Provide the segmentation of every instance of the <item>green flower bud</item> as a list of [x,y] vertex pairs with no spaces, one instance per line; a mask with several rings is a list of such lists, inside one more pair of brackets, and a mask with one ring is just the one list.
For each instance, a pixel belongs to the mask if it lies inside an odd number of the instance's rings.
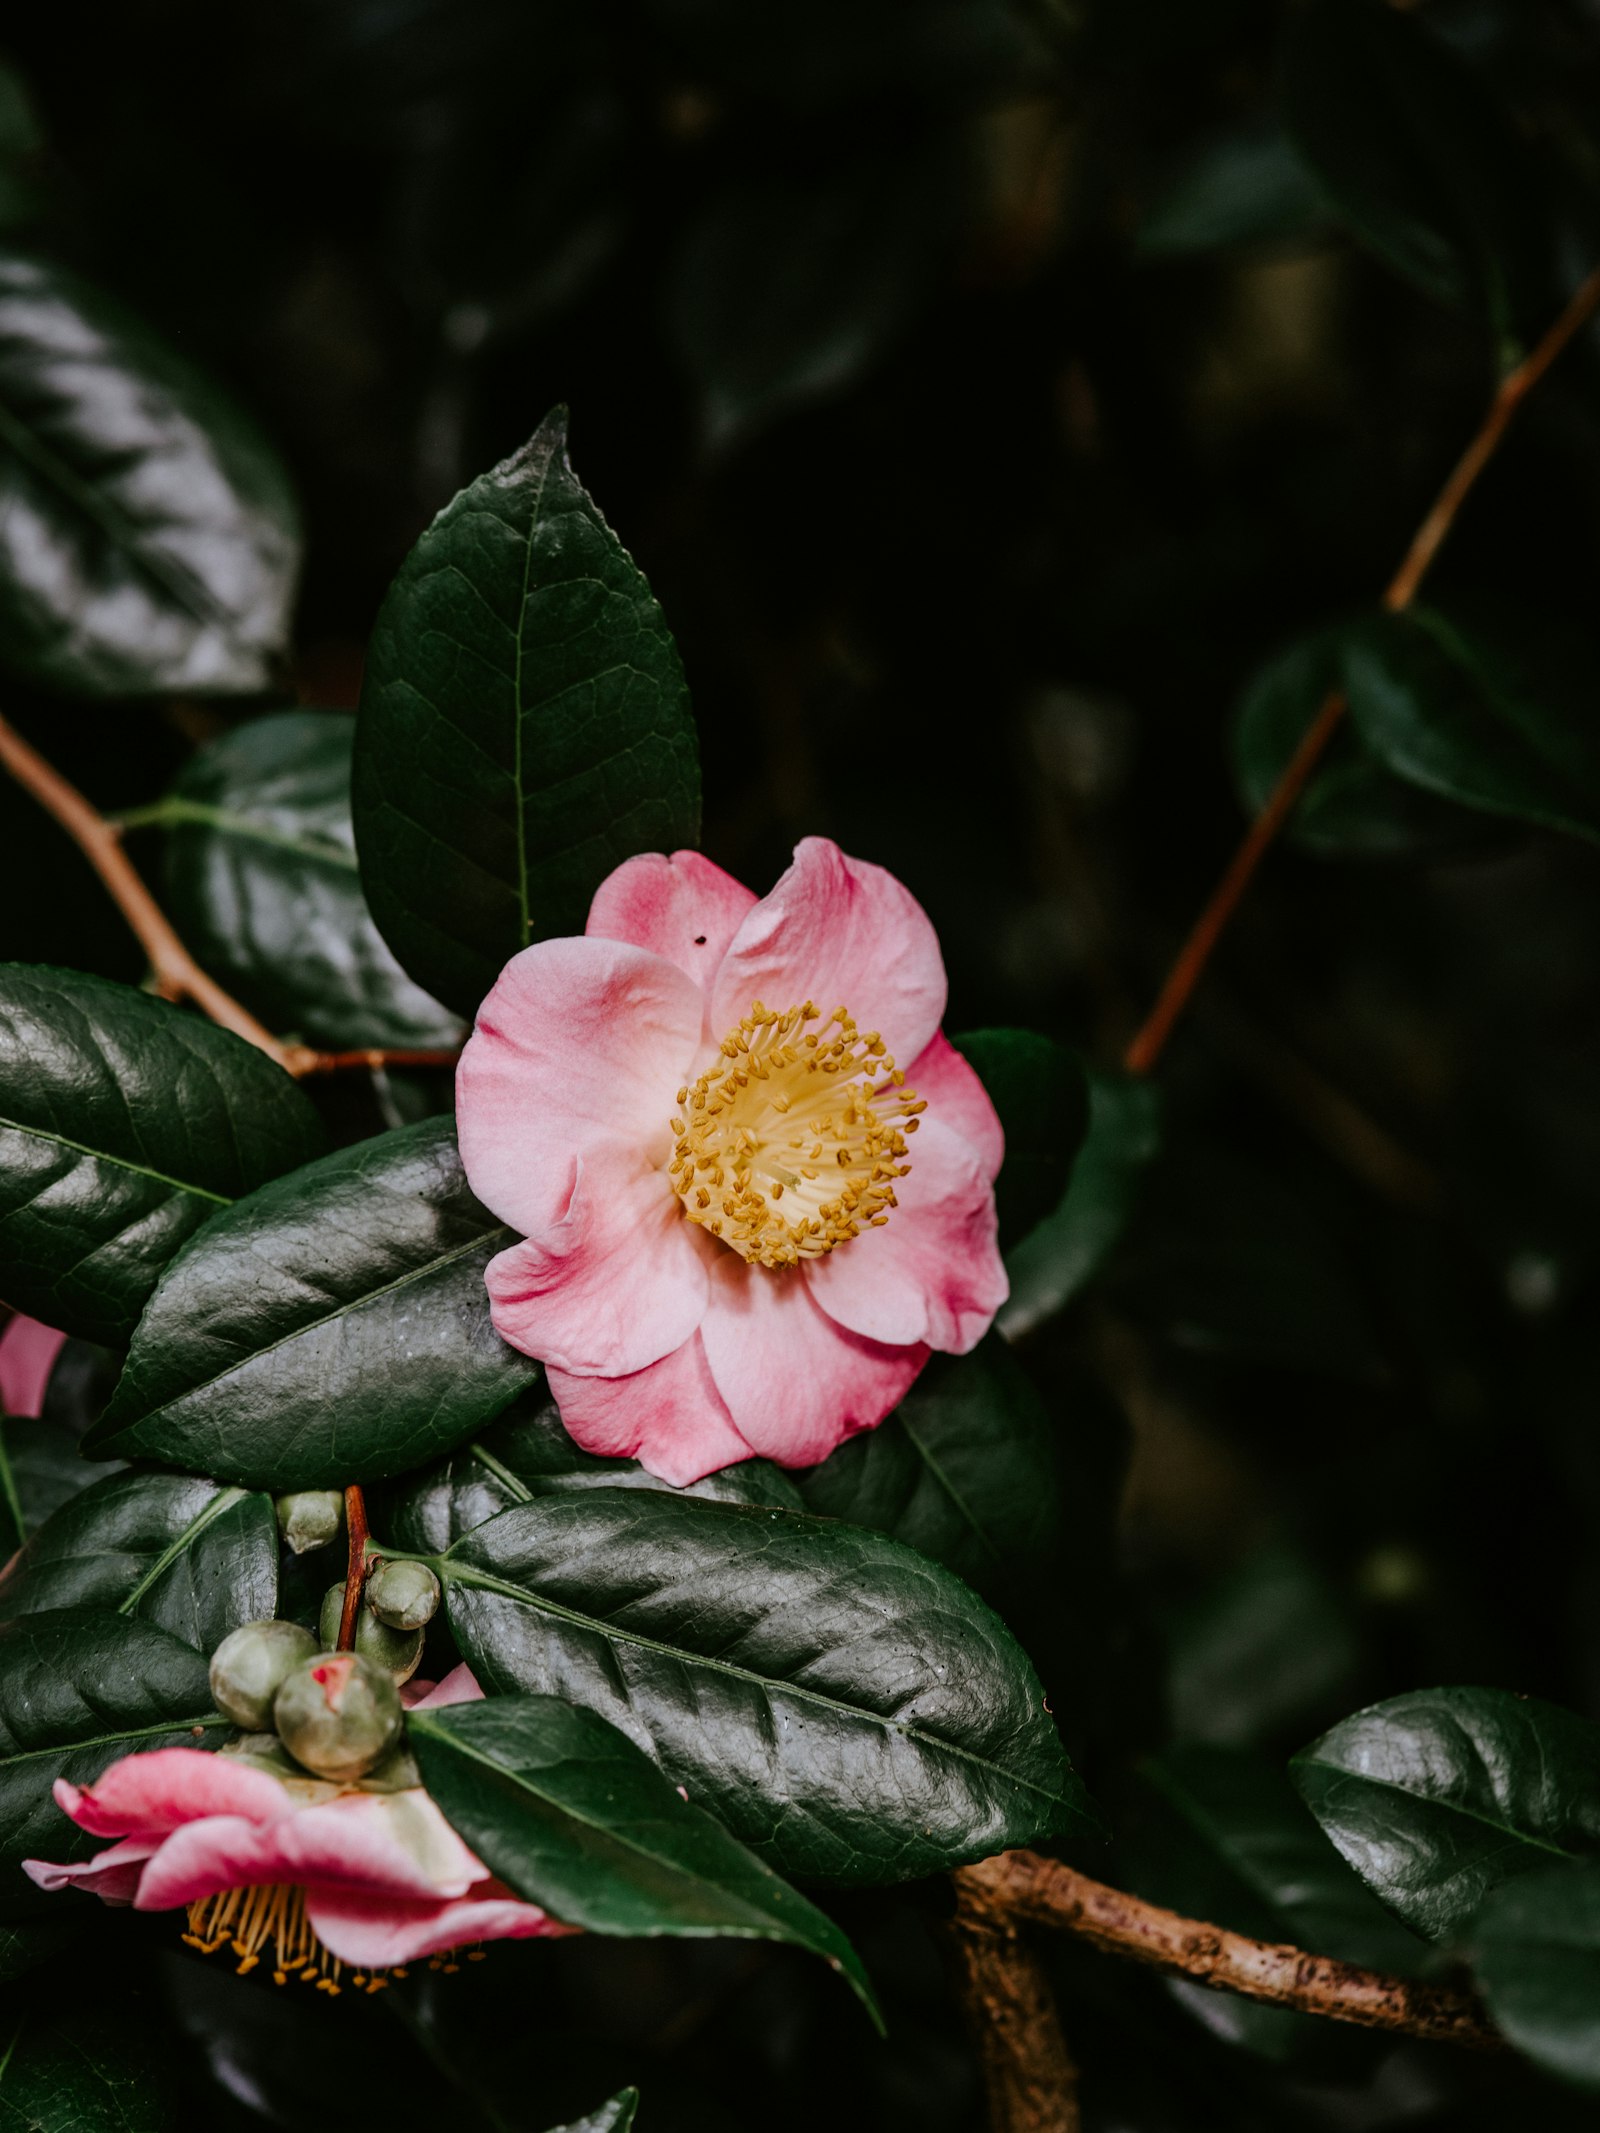
[[280,1532],[293,1552],[298,1555],[335,1541],[344,1526],[343,1494],[336,1490],[308,1490],[279,1495],[274,1501]]
[[417,1789],[421,1783],[420,1773],[414,1758],[402,1741],[360,1781],[360,1789],[367,1792],[390,1793]]
[[358,1653],[327,1652],[310,1658],[292,1670],[279,1688],[273,1707],[273,1721],[281,1741],[298,1762],[318,1776],[343,1782],[360,1778],[382,1761],[400,1737],[403,1710],[395,1683],[385,1669]]
[[[424,1641],[422,1630],[399,1631],[378,1620],[364,1604],[358,1612],[355,1633],[355,1651],[390,1673],[398,1685],[410,1679],[420,1662]],[[321,1609],[319,1628],[324,1646],[331,1650],[337,1646],[346,1586],[343,1581],[327,1590]]]
[[408,1561],[382,1561],[370,1576],[365,1589],[365,1601],[379,1621],[398,1631],[423,1628],[437,1612],[441,1594],[439,1579],[426,1564]]
[[218,1647],[210,1662],[209,1685],[217,1709],[248,1733],[271,1727],[274,1698],[288,1672],[314,1654],[318,1646],[309,1631],[287,1620],[268,1620],[245,1624],[231,1633]]

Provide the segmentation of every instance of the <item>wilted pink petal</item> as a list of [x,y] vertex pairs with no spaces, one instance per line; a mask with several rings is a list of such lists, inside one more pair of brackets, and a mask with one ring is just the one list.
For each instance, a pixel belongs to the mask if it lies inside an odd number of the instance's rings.
[[19,1418],[38,1418],[42,1413],[44,1397],[52,1371],[67,1335],[28,1317],[17,1314],[0,1331],[0,1413]]
[[538,1908],[505,1894],[438,1902],[369,1899],[359,1891],[319,1888],[307,1892],[306,1909],[308,1923],[330,1953],[349,1964],[368,1970],[402,1965],[439,1952],[491,1940],[558,1936],[573,1930],[557,1924]]
[[291,1804],[283,1786],[273,1777],[234,1757],[177,1746],[126,1756],[111,1765],[91,1787],[80,1788],[61,1778],[54,1785],[55,1802],[81,1827],[99,1836],[160,1837],[202,1816],[224,1814],[266,1823],[287,1812]]

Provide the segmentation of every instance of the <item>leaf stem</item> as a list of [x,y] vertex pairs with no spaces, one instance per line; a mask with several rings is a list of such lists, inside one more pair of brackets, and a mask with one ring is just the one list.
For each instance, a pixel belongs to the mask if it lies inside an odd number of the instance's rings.
[[90,863],[147,954],[157,996],[173,1002],[189,1001],[220,1026],[259,1048],[295,1078],[359,1068],[452,1066],[460,1054],[455,1049],[401,1050],[364,1049],[332,1053],[278,1039],[196,962],[123,849],[120,829],[140,819],[155,819],[158,811],[142,810],[115,823],[100,811],[0,715],[0,765],[60,824]]
[[370,1567],[367,1555],[369,1532],[363,1490],[360,1485],[349,1485],[344,1492],[348,1544],[347,1573],[337,1646],[338,1651],[353,1651],[362,1590]]
[[1022,1921],[1073,1933],[1095,1947],[1217,1989],[1352,2025],[1483,2050],[1506,2049],[1477,1999],[1468,1992],[1385,1974],[1290,1946],[1265,1942],[1177,1914],[1091,1879],[1056,1861],[1021,1850],[1003,1853],[955,1873],[959,1918],[969,1930],[1014,1931]]
[[[1146,1019],[1127,1047],[1123,1063],[1128,1073],[1141,1076],[1153,1070],[1268,848],[1289,818],[1346,712],[1346,697],[1337,689],[1326,697],[1186,939]],[[1590,274],[1526,358],[1501,379],[1478,430],[1446,480],[1382,596],[1382,607],[1398,613],[1411,604],[1470,491],[1498,448],[1520,404],[1600,307],[1600,270]]]

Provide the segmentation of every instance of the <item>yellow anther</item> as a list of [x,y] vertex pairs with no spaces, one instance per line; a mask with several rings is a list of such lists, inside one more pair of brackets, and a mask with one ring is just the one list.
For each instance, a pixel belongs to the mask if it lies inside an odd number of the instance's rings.
[[717,1061],[692,1087],[678,1092],[669,1178],[689,1217],[752,1262],[779,1269],[822,1255],[871,1226],[883,1226],[896,1203],[892,1183],[908,1171],[906,1137],[925,1105],[913,1096],[876,1030],[862,1035],[843,1005],[822,1022],[810,1000],[777,1013],[756,1000],[748,1016],[720,1042]]

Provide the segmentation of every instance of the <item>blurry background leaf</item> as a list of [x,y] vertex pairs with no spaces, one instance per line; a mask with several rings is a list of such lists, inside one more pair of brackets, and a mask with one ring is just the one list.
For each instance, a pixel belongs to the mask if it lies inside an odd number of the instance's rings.
[[1528,621],[1514,640],[1460,627],[1435,609],[1414,607],[1402,615],[1376,617],[1347,638],[1343,664],[1351,714],[1367,748],[1399,776],[1421,788],[1477,809],[1600,840],[1600,742],[1593,711],[1600,669],[1569,630]]
[[0,2078],[0,2133],[168,2133],[186,2123],[178,2072],[162,2040],[139,2021],[76,2004],[69,1998],[47,2017],[30,2015],[14,2026],[0,2025],[3,2074]]
[[998,1317],[999,1329],[1009,1338],[1018,1338],[1061,1310],[1091,1280],[1126,1229],[1160,1147],[1161,1125],[1160,1094],[1150,1082],[1104,1073],[1090,1073],[1088,1133],[1073,1166],[1067,1190],[1058,1206],[1024,1239],[1008,1261],[1012,1295]]
[[38,212],[41,189],[36,170],[44,143],[43,132],[27,86],[16,69],[0,57],[0,231],[21,227],[33,220]]
[[1329,219],[1316,179],[1281,126],[1269,121],[1215,135],[1200,145],[1146,209],[1138,229],[1138,248],[1147,255],[1180,254],[1227,246],[1302,240],[1324,233]]
[[[1292,815],[1284,835],[1309,852],[1367,857],[1421,855],[1462,849],[1475,833],[1462,816],[1390,769],[1356,729],[1356,721],[1347,715]],[[1326,630],[1291,644],[1256,673],[1240,702],[1231,738],[1235,777],[1245,809],[1253,816],[1265,806],[1294,752],[1330,692],[1345,686],[1345,650],[1359,624]]]
[[1359,1661],[1359,1643],[1350,1613],[1331,1583],[1301,1549],[1276,1541],[1261,1548],[1168,1617],[1169,1704],[1173,1729],[1181,1740],[1239,1747],[1260,1745],[1315,1720],[1351,1682]]
[[1433,1939],[1449,1938],[1470,1919],[1488,1890],[1559,1857],[1600,1852],[1600,1726],[1560,1707],[1499,1690],[1460,1688],[1414,1692],[1353,1714],[1296,1755],[1291,1766],[1294,1783],[1334,1844],[1383,1902],[1414,1930]]
[[463,1035],[459,1020],[411,983],[376,930],[362,894],[350,820],[350,774],[356,726],[348,715],[297,709],[254,720],[204,747],[189,760],[168,797],[136,818],[167,832],[167,876],[172,916],[197,960],[271,1026],[328,1048],[449,1046]]
[[262,1051],[199,1017],[123,985],[46,966],[0,964],[0,1295],[18,1309],[88,1340],[125,1343],[165,1264],[205,1221],[240,1195],[317,1154],[325,1141],[321,1122],[294,1081]]
[[1600,1862],[1550,1863],[1492,1889],[1468,1930],[1474,1979],[1498,2030],[1545,2071],[1590,2092],[1600,2092],[1600,2026],[1595,2019],[1600,2000]]
[[1283,91],[1288,129],[1323,190],[1356,235],[1409,279],[1441,300],[1483,311],[1501,342],[1555,314],[1545,270],[1548,243],[1539,183],[1495,88],[1452,51],[1432,27],[1378,0],[1314,0],[1288,17],[1283,60]]
[[980,1030],[955,1039],[956,1046],[980,1077],[1000,1119],[1005,1137],[1005,1155],[995,1187],[1001,1249],[1008,1254],[1061,1200],[1089,1126],[1089,1085],[1082,1060],[1072,1050],[1030,1030]]
[[269,687],[283,660],[299,557],[298,519],[285,474],[268,446],[224,394],[113,301],[54,264],[8,253],[0,258],[0,599],[6,667],[50,687],[93,697],[183,691],[239,694]]
[[587,2115],[582,2120],[569,2122],[564,2126],[550,2129],[550,2133],[628,2133],[633,2125],[639,2101],[638,2090],[625,2090],[612,2098],[596,2112]]
[[418,541],[389,590],[369,647],[356,745],[353,803],[363,882],[378,926],[411,976],[464,1015],[473,1014],[510,956],[537,938],[582,932],[593,890],[627,856],[697,843],[701,808],[697,748],[678,652],[648,585],[574,474],[567,455],[565,411],[556,411],[520,451],[465,489]]

